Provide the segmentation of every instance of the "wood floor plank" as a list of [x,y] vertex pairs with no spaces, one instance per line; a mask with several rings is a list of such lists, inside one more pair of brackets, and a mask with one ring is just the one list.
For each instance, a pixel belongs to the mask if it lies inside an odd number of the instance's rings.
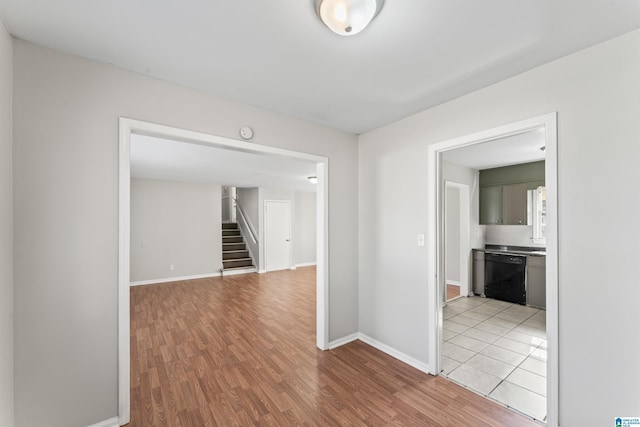
[[440,377],[429,376],[357,340],[330,351],[319,351],[315,346],[315,267],[306,267],[291,271],[231,276],[131,287],[131,427],[272,426],[306,425],[341,426],[515,426],[530,427],[538,424]]

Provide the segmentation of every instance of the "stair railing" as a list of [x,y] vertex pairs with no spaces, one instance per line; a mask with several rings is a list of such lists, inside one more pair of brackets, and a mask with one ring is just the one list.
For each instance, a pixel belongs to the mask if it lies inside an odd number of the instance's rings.
[[245,209],[237,198],[233,198],[236,204],[236,209],[240,214],[240,216],[245,226],[249,231],[250,237],[254,244],[257,244],[258,240],[257,233],[246,213]]

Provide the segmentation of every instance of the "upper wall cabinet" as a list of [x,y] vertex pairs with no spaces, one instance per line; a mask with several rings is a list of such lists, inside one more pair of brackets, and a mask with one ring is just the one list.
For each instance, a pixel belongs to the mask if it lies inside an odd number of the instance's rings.
[[544,185],[544,161],[484,170],[480,171],[480,224],[513,225],[526,225],[528,216],[527,207],[527,191]]

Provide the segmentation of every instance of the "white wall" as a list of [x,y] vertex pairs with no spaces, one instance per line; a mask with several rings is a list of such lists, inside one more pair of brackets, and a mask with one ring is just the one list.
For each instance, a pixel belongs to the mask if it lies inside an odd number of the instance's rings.
[[493,244],[534,247],[535,246],[544,247],[544,244],[540,244],[532,243],[533,231],[533,226],[521,225],[486,225],[485,228],[486,244]]
[[14,39],[14,184],[15,378],[16,425],[59,427],[88,425],[117,416],[118,170],[118,118],[122,116],[237,139],[238,129],[247,123],[255,129],[255,143],[326,156],[329,160],[330,341],[358,331],[357,213],[357,136],[214,96],[91,61],[60,53]]
[[554,111],[558,111],[559,277],[559,415],[561,425],[608,425],[619,414],[640,413],[640,390],[637,386],[640,370],[637,357],[640,352],[637,327],[640,322],[640,288],[637,284],[637,264],[640,254],[637,238],[640,234],[638,184],[640,180],[640,78],[640,31],[635,31],[371,132],[360,136],[359,183],[360,328],[362,332],[399,351],[426,363],[428,346],[427,318],[435,314],[428,312],[427,289],[426,249],[416,247],[415,235],[426,230],[427,145]]
[[237,213],[237,221],[241,229],[244,236],[245,242],[252,256],[255,266],[259,267],[261,262],[260,251],[260,241],[259,239],[261,226],[260,221],[260,197],[258,188],[237,188],[237,198],[247,216],[247,220],[251,225],[256,233],[258,241],[254,243],[250,235],[250,231],[243,221],[240,213]]
[[222,267],[221,208],[221,186],[216,184],[187,183],[133,178],[131,182],[131,252],[130,273],[132,282],[199,275],[218,274]]
[[312,192],[295,192],[295,218],[294,241],[294,264],[298,265],[302,264],[305,265],[316,263],[316,193]]
[[12,154],[13,139],[12,132],[13,66],[12,39],[0,21],[0,426],[13,426],[14,399],[13,394],[13,282],[13,229]]
[[226,186],[223,186],[222,189],[221,199],[221,203],[222,221],[226,223],[231,222],[231,213],[232,199],[230,193],[230,187]]

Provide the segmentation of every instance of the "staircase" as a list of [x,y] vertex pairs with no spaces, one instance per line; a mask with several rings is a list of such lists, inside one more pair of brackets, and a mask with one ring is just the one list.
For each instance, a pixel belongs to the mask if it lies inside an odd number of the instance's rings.
[[253,261],[245,244],[244,239],[237,223],[222,223],[222,253],[223,271],[255,268]]

